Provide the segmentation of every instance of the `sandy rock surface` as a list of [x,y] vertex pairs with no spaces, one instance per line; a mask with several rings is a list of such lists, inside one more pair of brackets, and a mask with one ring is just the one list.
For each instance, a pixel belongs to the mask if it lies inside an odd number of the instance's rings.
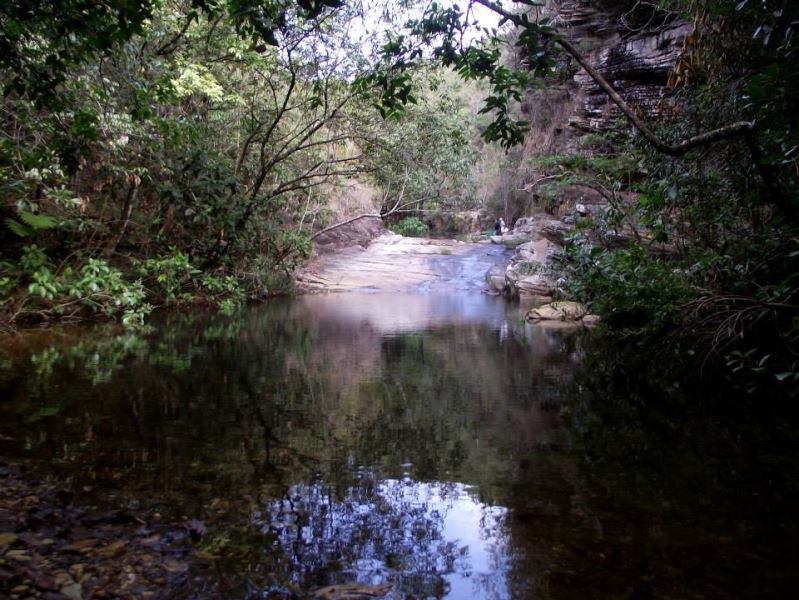
[[333,254],[317,257],[301,269],[295,277],[298,289],[306,293],[351,291],[355,290],[397,292],[412,290],[428,282],[434,282],[446,276],[446,268],[440,264],[443,257],[462,257],[486,247],[486,245],[449,240],[410,238],[386,232],[367,246],[354,246],[343,249]]

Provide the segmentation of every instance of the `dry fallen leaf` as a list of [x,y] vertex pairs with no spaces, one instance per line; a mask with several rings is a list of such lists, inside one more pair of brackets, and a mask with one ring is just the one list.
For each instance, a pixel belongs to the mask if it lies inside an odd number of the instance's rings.
[[99,550],[97,554],[106,558],[116,558],[120,556],[126,552],[127,541],[117,541]]
[[99,540],[95,538],[87,538],[85,539],[76,541],[64,547],[62,550],[66,552],[86,553],[99,544]]
[[181,563],[173,559],[168,559],[162,564],[165,570],[171,573],[185,572],[188,568],[185,563]]
[[161,534],[154,534],[150,536],[142,539],[139,543],[144,546],[152,546],[158,543],[161,538]]

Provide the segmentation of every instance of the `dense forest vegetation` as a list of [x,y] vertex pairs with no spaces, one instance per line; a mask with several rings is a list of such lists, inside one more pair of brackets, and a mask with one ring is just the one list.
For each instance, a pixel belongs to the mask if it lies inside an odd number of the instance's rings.
[[[0,157],[2,271],[0,281],[4,322],[16,323],[92,314],[119,315],[129,324],[139,323],[153,306],[205,297],[229,310],[245,299],[282,292],[294,267],[310,253],[310,234],[334,221],[331,205],[346,180],[366,181],[383,213],[397,206],[410,212],[435,202],[462,207],[477,202],[474,162],[485,141],[512,150],[530,129],[518,106],[526,92],[545,102],[547,86],[584,67],[579,41],[570,41],[541,15],[536,2],[497,3],[481,0],[466,5],[382,6],[380,10],[337,0],[79,2],[57,0],[37,2],[7,1],[0,10],[0,68],[4,87]],[[561,187],[579,178],[600,189],[610,202],[609,211],[583,222],[568,251],[569,294],[590,303],[635,355],[667,356],[687,367],[721,369],[744,391],[793,391],[799,379],[797,297],[799,285],[796,187],[799,176],[799,125],[792,103],[799,85],[796,59],[799,10],[790,0],[604,0],[596,3],[617,16],[631,34],[680,20],[694,25],[670,79],[671,116],[649,123],[622,100],[618,127],[595,135],[585,155],[552,157],[545,204],[527,210],[551,209]],[[631,222],[637,238],[621,248],[608,243],[607,232]],[[502,18],[499,29],[480,29],[473,10],[479,5]],[[482,122],[465,109],[481,93]],[[442,69],[454,70],[465,83],[458,83]]]
[[3,313],[11,323],[96,314],[119,315],[129,324],[140,323],[152,306],[204,298],[229,309],[247,297],[261,297],[285,291],[291,271],[310,251],[309,233],[331,222],[330,201],[343,193],[339,186],[359,176],[379,192],[385,205],[403,197],[403,207],[461,198],[474,152],[462,102],[430,91],[447,84],[436,70],[419,68],[414,77],[421,90],[400,121],[382,119],[362,78],[378,61],[362,8],[278,3],[139,2],[99,5],[76,2],[31,4],[22,2],[3,6],[2,65],[4,85],[2,168]]

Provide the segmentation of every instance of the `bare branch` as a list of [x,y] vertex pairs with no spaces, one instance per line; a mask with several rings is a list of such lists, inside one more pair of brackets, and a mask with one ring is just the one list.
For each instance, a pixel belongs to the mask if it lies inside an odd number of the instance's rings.
[[196,16],[190,14],[180,31],[175,34],[172,39],[165,43],[156,50],[156,55],[165,55],[175,50],[180,40],[186,32]]
[[384,213],[364,213],[332,225],[321,230],[313,234],[310,238],[312,240],[325,233],[364,218],[380,218],[382,219],[398,212],[409,212],[405,208],[421,202],[425,199],[419,199],[400,206],[396,204],[392,209]]

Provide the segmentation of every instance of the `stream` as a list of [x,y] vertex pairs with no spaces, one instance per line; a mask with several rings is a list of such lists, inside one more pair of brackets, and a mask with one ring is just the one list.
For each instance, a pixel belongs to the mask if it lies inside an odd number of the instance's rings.
[[368,597],[342,594],[358,589],[385,598],[664,598],[783,597],[797,584],[795,495],[753,467],[749,471],[715,454],[712,435],[649,449],[636,438],[622,449],[585,442],[591,414],[577,412],[579,371],[591,340],[581,330],[552,330],[525,323],[521,308],[480,292],[482,273],[501,256],[494,248],[461,256],[433,258],[438,279],[405,293],[355,292],[274,300],[227,317],[202,311],[157,314],[146,331],[127,331],[113,324],[53,328],[5,339],[0,347],[0,456],[40,475],[70,482],[85,502],[157,507],[165,522],[202,522],[196,558],[159,598]]

